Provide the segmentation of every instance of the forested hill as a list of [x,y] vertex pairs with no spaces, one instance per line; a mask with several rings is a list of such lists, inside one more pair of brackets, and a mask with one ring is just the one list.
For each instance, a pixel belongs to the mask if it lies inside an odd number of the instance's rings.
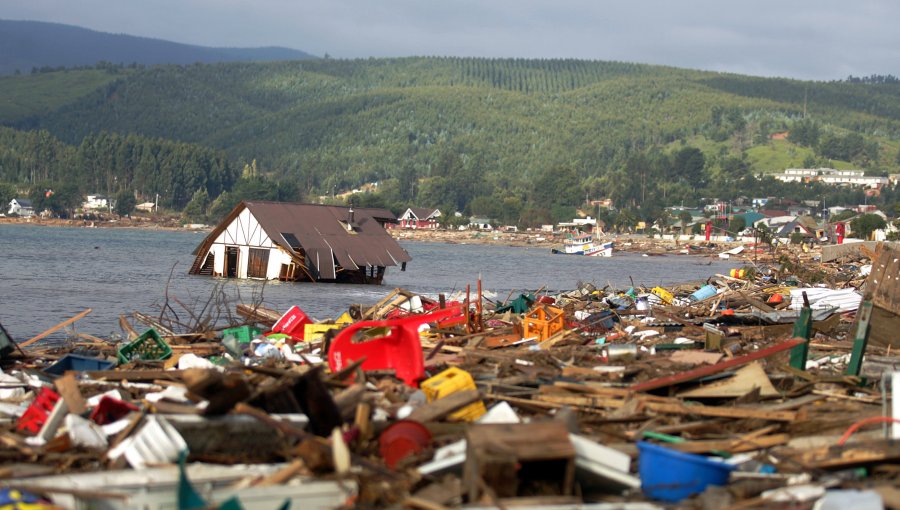
[[[170,140],[224,152],[234,169],[256,160],[257,174],[295,186],[297,199],[347,190],[378,181],[382,204],[397,208],[406,204],[497,215],[509,221],[534,223],[568,215],[587,198],[612,198],[617,208],[640,210],[696,201],[701,197],[765,193],[750,176],[791,167],[826,166],[896,173],[900,148],[900,85],[894,77],[876,77],[824,83],[751,77],[618,62],[420,57],[396,59],[333,60],[169,66],[134,69],[113,67],[0,78],[0,94],[13,100],[0,107],[0,122],[20,132],[39,130],[71,147],[125,151],[125,136]],[[108,162],[107,177],[120,176],[108,187],[129,187],[130,163],[127,157]],[[22,151],[8,151],[6,167],[24,165]],[[166,193],[145,180],[140,191]],[[184,206],[184,194],[172,206]],[[119,135],[98,138],[100,132]]]
[[277,47],[253,48],[216,48],[182,44],[163,40],[100,32],[69,25],[30,21],[0,20],[0,74],[28,73],[35,68],[49,68],[91,66],[102,61],[118,64],[184,64],[241,61],[267,61],[316,58],[302,51]]

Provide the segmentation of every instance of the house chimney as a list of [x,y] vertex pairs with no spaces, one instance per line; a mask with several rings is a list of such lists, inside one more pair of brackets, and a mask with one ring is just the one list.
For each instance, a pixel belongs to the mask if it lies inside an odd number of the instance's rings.
[[354,211],[351,202],[349,210],[348,225],[353,225],[354,221]]

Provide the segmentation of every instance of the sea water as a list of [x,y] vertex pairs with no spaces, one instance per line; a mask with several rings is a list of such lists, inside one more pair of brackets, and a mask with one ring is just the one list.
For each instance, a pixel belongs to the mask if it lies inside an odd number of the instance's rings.
[[[553,255],[548,248],[414,242],[400,242],[413,258],[405,271],[389,266],[382,286],[268,282],[187,275],[194,258],[192,253],[207,234],[197,232],[107,228],[86,228],[19,225],[0,225],[0,321],[16,341],[23,341],[89,308],[93,311],[75,324],[75,331],[105,338],[121,334],[117,318],[135,311],[158,317],[164,308],[168,317],[189,325],[203,317],[216,319],[219,327],[227,326],[229,320],[240,320],[234,309],[237,302],[262,302],[263,306],[282,311],[296,304],[317,321],[336,317],[354,303],[372,305],[396,287],[431,296],[464,291],[469,284],[474,294],[479,276],[484,290],[500,302],[530,289],[570,290],[582,283],[619,288],[664,285],[707,278],[735,267],[735,261],[672,255],[647,257],[616,251],[612,258]],[[50,335],[49,341],[59,342],[74,331],[70,329]]]

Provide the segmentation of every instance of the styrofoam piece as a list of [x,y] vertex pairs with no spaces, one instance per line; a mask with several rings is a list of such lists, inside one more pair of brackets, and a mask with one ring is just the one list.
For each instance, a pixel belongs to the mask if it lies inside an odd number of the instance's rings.
[[173,386],[175,385],[166,387],[163,391],[147,394],[144,398],[150,402],[158,402],[163,400],[163,399],[175,402],[184,403],[189,403],[190,401],[187,397],[187,388],[184,386]]
[[64,399],[60,398],[56,403],[52,411],[43,425],[36,437],[39,438],[45,442],[48,442],[55,437],[58,430],[63,423],[65,417],[69,411]]
[[576,478],[582,486],[588,486],[602,489],[607,492],[618,493],[639,487],[641,483],[641,479],[629,473],[631,460],[630,456],[612,448],[610,448],[578,435],[569,433],[569,437],[576,452]]
[[179,370],[183,370],[191,368],[197,368],[223,370],[224,369],[205,358],[200,357],[192,353],[186,353],[179,358],[177,368]]
[[101,399],[105,396],[119,400],[128,401],[127,397],[118,389],[113,389],[86,399],[87,406],[90,408],[96,407],[100,402]]
[[19,405],[2,402],[0,402],[0,415],[5,416],[9,416],[17,418],[23,415],[27,409],[27,406],[23,406]]
[[477,420],[477,423],[482,424],[508,424],[521,423],[521,419],[508,402],[503,401],[493,406],[483,415]]
[[594,441],[579,435],[570,433],[569,436],[575,450],[577,456],[582,456],[596,460],[608,467],[623,472],[629,472],[631,463],[631,457],[620,451],[600,444]]
[[433,460],[418,467],[419,473],[423,475],[439,475],[452,470],[460,470],[466,458],[466,453],[467,443],[465,438],[436,449],[434,455]]
[[100,426],[103,432],[107,437],[116,435],[123,430],[127,428],[130,422],[130,419],[126,417],[117,421]]
[[176,461],[180,452],[187,450],[187,444],[174,427],[162,416],[147,416],[144,426],[136,433],[108,452],[108,456],[113,460],[123,456],[134,469],[144,469],[151,465],[169,463]]
[[[279,508],[287,499],[291,501],[290,507],[308,510],[325,510],[339,507],[355,495],[358,489],[356,482],[347,479],[337,480],[296,479],[279,486],[240,488],[237,483],[247,479],[263,478],[284,469],[287,464],[215,465],[194,462],[186,466],[187,477],[211,507],[216,507],[231,496],[237,497],[243,507],[263,510]],[[83,473],[76,473],[30,478],[28,483],[41,488],[42,493],[49,494],[56,505],[62,508],[82,508],[168,510],[178,507],[177,497],[180,476],[178,466],[170,465],[137,471],[128,469]]]
[[64,421],[72,445],[84,447],[89,449],[104,450],[108,447],[108,444],[106,435],[99,425],[78,415],[67,414]]

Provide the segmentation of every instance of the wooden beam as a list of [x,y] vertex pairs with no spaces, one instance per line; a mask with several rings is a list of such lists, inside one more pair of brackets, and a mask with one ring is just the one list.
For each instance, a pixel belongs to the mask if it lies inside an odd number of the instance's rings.
[[26,347],[69,325],[91,313],[92,309],[89,308],[73,317],[56,325],[34,337],[19,344],[20,349]]
[[765,358],[792,348],[805,342],[804,338],[793,338],[784,342],[765,348],[753,353],[727,360],[717,364],[704,366],[678,374],[654,379],[634,384],[629,388],[633,391],[648,391],[686,382],[724,371],[731,368],[743,365],[756,360]]
[[453,393],[444,397],[422,405],[413,410],[407,418],[422,423],[439,420],[468,405],[480,400],[480,393],[476,390],[466,390]]

